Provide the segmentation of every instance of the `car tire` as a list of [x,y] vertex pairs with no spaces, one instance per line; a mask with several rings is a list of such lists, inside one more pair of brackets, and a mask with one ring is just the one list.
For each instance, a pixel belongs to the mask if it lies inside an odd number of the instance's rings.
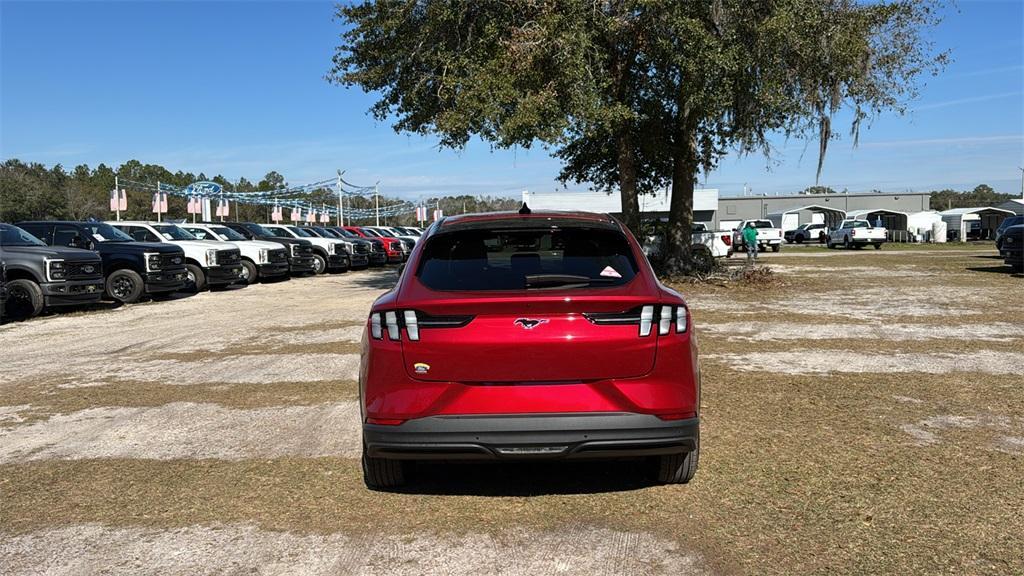
[[834,248],[834,244],[832,243],[830,239],[826,238],[826,241],[825,241],[827,249],[832,249]]
[[795,236],[795,243],[799,244],[803,243],[805,239],[803,233],[799,235]]
[[365,486],[371,490],[384,490],[401,486],[405,481],[404,462],[399,460],[369,457],[364,452],[362,458],[362,467]]
[[656,478],[659,483],[668,484],[684,484],[689,482],[694,476],[697,470],[699,458],[699,444],[697,449],[689,452],[664,455],[657,458],[657,474]]
[[259,274],[258,267],[252,262],[243,258],[241,262],[242,268],[242,275],[241,279],[245,284],[250,285],[257,283],[259,280]]
[[313,253],[314,266],[313,275],[320,275],[325,273],[327,269],[326,260],[324,257],[319,254]]
[[114,300],[123,303],[134,303],[139,301],[144,292],[144,282],[141,276],[135,271],[128,269],[120,269],[114,271],[107,277],[105,286],[107,295]]
[[773,244],[775,245],[771,245],[771,248],[772,252],[776,253],[780,252],[781,248],[781,244]]
[[876,250],[881,250],[882,246],[882,244],[880,243],[877,243],[873,245]]
[[849,236],[848,236],[844,238],[844,248],[848,250],[852,248],[852,244]]
[[187,282],[185,289],[197,293],[205,289],[207,286],[205,274],[200,266],[192,264],[186,264],[187,271],[189,280],[191,280],[191,286],[190,288]]
[[16,279],[7,282],[8,299],[5,308],[5,315],[11,319],[22,320],[34,317],[41,313],[44,307],[44,297],[41,289],[34,281],[26,279]]

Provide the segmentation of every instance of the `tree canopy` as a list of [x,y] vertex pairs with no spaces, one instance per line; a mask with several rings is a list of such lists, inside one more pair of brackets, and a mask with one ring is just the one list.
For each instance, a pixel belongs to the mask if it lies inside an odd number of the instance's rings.
[[902,111],[906,101],[915,96],[918,77],[941,68],[946,54],[936,53],[921,32],[937,20],[931,0],[896,0],[862,3],[851,0],[714,0],[699,3],[664,0],[632,0],[541,2],[535,0],[477,1],[369,0],[337,8],[345,28],[327,80],[379,94],[370,112],[379,120],[391,119],[395,131],[437,135],[442,146],[460,148],[476,136],[498,147],[546,145],[563,161],[562,181],[588,182],[602,189],[619,189],[626,224],[636,231],[639,220],[637,194],[672,186],[666,268],[671,272],[687,271],[694,183],[700,174],[708,174],[728,152],[771,154],[771,135],[818,138],[820,175],[829,142],[836,137],[831,121],[842,108],[851,109],[854,141],[863,122],[887,110]]

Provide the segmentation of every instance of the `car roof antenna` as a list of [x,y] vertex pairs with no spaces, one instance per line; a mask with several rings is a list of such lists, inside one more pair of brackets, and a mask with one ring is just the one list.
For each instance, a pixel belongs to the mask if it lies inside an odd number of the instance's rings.
[[521,208],[519,209],[518,213],[521,215],[527,215],[532,213],[532,212],[525,201],[524,201]]

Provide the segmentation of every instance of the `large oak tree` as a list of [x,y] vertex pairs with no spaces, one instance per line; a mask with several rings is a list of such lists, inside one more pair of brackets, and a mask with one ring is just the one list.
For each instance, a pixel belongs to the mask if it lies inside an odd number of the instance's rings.
[[605,1],[507,0],[380,0],[340,6],[337,13],[345,28],[327,80],[379,94],[371,111],[379,120],[393,119],[395,131],[438,135],[442,146],[460,148],[475,136],[500,147],[549,145],[564,162],[561,178],[620,192],[625,223],[636,232],[639,225],[637,194],[672,186],[665,268],[670,273],[688,272],[694,183],[730,151],[771,153],[772,134],[818,139],[818,176],[833,132],[832,119],[844,106],[852,112],[851,134],[856,138],[862,122],[890,109],[899,112],[915,94],[919,76],[940,69],[946,54],[936,53],[922,32],[938,20],[931,0],[892,0],[868,3],[849,0],[609,0]]

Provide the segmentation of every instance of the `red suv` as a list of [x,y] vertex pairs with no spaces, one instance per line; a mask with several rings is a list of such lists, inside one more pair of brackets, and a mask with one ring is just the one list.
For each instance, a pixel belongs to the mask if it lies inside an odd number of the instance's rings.
[[519,213],[499,213],[446,217],[432,226],[417,244],[395,287],[374,302],[363,338],[360,378],[364,478],[368,487],[378,489],[402,485],[408,460],[488,459],[493,460],[648,457],[659,482],[687,483],[696,471],[699,454],[699,374],[697,352],[689,311],[681,295],[659,283],[633,236],[612,217],[590,213],[530,212],[525,208]]

